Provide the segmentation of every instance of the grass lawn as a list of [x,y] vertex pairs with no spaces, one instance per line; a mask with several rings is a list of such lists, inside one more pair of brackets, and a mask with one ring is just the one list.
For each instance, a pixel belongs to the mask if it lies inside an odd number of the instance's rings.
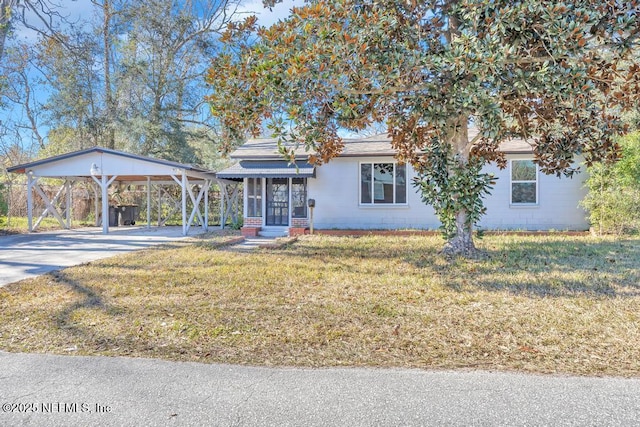
[[0,288],[0,350],[67,354],[144,356],[170,359],[262,365],[414,367],[432,369],[464,368],[589,375],[640,376],[640,239],[551,236],[487,236],[477,244],[488,253],[486,259],[447,261],[436,253],[442,245],[440,237],[340,237],[306,236],[283,248],[238,254],[216,246],[223,238],[215,236],[192,243],[159,247],[92,263]]
[[[0,235],[7,234],[24,233],[28,232],[28,221],[27,217],[14,217],[9,218],[0,215]],[[38,229],[41,230],[47,230],[60,229],[62,228],[57,220],[52,217],[46,217],[40,222]],[[72,227],[77,227],[81,226],[94,225],[86,221],[82,221],[72,220]],[[34,216],[33,220],[34,224],[38,218]]]

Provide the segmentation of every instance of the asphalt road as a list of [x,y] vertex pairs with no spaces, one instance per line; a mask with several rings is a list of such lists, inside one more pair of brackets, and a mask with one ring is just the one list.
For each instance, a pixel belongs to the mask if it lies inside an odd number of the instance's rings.
[[[101,228],[87,228],[68,230],[46,231],[34,233],[5,236],[0,236],[0,286],[27,278],[39,275],[62,268],[137,250],[155,245],[183,239],[181,227],[153,227],[149,229],[145,227],[112,227],[109,234],[103,236]],[[191,229],[190,235],[201,233],[201,228]]]
[[143,359],[13,354],[0,352],[0,425],[17,426],[391,426],[637,426],[640,419],[640,379],[591,378],[527,375],[507,373],[369,369],[279,369],[171,362]]

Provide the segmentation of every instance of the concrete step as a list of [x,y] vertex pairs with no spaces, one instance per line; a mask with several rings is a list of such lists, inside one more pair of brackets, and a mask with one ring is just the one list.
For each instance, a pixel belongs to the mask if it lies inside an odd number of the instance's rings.
[[250,238],[246,238],[243,242],[226,247],[223,249],[228,251],[237,252],[251,252],[259,248],[260,246],[265,245],[273,244],[275,242],[275,238],[259,237],[252,237]]
[[277,228],[272,228],[264,229],[264,228],[258,232],[258,235],[262,237],[274,238],[279,237],[284,237],[288,236],[288,227],[284,227],[284,228],[279,227]]

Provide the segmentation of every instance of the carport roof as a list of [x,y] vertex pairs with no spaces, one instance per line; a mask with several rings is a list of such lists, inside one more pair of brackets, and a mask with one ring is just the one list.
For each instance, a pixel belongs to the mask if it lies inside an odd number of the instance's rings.
[[215,179],[215,172],[191,165],[119,151],[102,147],[93,147],[86,149],[72,152],[11,167],[7,169],[8,172],[19,173],[26,173],[32,170],[35,176],[52,177],[76,177],[89,178],[93,175],[117,175],[119,181],[136,181],[148,177],[155,181],[167,180],[172,175],[184,173],[190,176],[205,179]]

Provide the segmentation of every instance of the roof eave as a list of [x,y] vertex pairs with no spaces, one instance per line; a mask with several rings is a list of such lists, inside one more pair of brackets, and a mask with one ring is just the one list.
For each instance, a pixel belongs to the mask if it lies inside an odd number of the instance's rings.
[[[273,160],[280,160],[284,161],[286,159],[280,155],[276,154],[258,155],[255,154],[246,156],[240,155],[232,155],[228,156],[233,160],[244,161],[250,161]],[[308,156],[307,155],[301,156],[295,156],[295,160],[307,160]]]

